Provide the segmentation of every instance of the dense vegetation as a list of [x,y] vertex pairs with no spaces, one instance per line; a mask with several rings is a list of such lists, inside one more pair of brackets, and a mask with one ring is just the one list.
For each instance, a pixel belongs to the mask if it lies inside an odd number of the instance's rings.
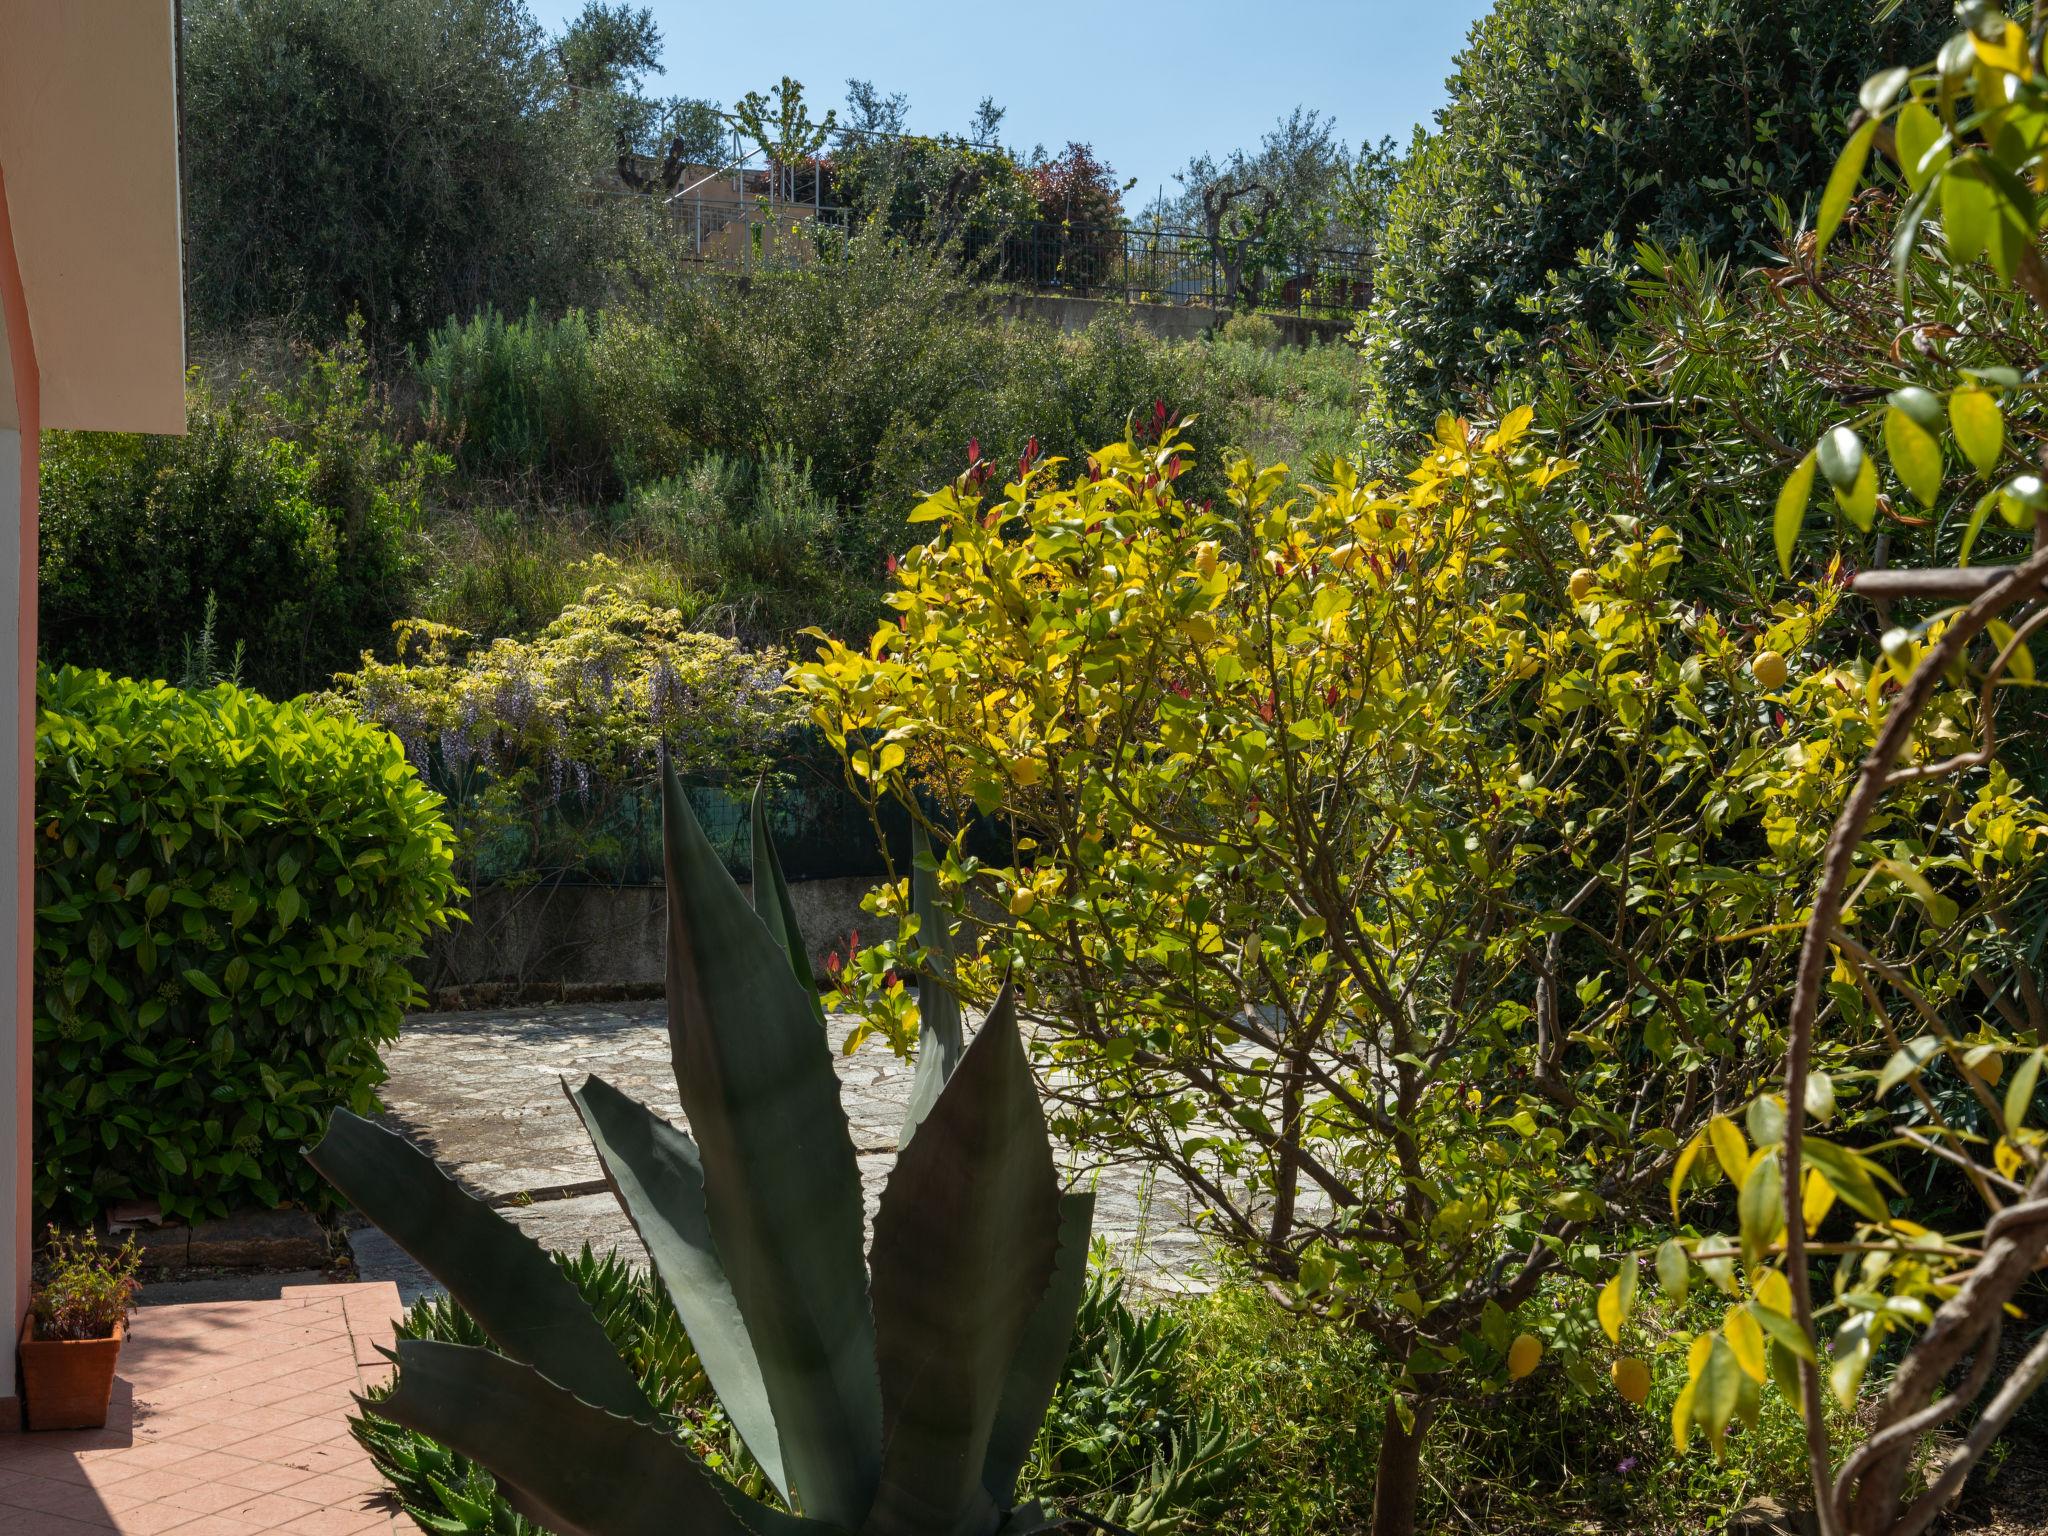
[[264,391],[246,379],[216,389],[196,375],[188,388],[188,434],[180,438],[78,433],[50,434],[41,475],[41,640],[47,657],[136,676],[212,682],[209,664],[280,698],[321,686],[331,673],[385,640],[391,620],[406,606],[422,571],[427,492],[445,463],[426,445],[403,446],[359,345],[346,339],[330,352],[314,354],[285,391]]
[[1909,0],[1878,23],[1864,0],[1718,0],[1678,6],[1663,0],[1503,0],[1475,26],[1435,126],[1411,145],[1388,202],[1374,309],[1361,328],[1378,413],[1389,426],[1425,419],[1576,321],[1604,334],[1628,277],[1630,248],[1637,239],[1691,240],[1713,255],[1752,262],[1770,233],[1773,201],[1799,214],[1819,194],[1856,86],[1880,66],[1929,51],[1946,29],[1942,6]]
[[249,1203],[322,1202],[321,1189],[296,1149],[337,1105],[367,1110],[385,1073],[378,1054],[420,992],[407,966],[448,919],[457,891],[439,801],[408,770],[392,737],[352,719],[224,686],[193,692],[68,668],[41,673],[38,689],[35,1080],[37,1204],[70,1219],[90,1219],[116,1201],[153,1197],[167,1213],[192,1218]]
[[[1759,1494],[1812,1507],[1829,1536],[1889,1532],[1923,1486],[1990,1507],[2042,1443],[2039,1241],[2048,1014],[2039,998],[2048,772],[2026,612],[1990,613],[1982,577],[1875,601],[1847,589],[1859,571],[2027,558],[2036,543],[2048,273],[2037,248],[2048,99],[2040,20],[1852,0],[1499,0],[1457,61],[1449,105],[1407,151],[1347,147],[1316,112],[1287,116],[1256,148],[1192,158],[1164,218],[1202,228],[1245,295],[1325,240],[1378,253],[1377,298],[1352,343],[1288,349],[1248,303],[1206,340],[1168,344],[1115,314],[1073,336],[1002,313],[1003,224],[1123,217],[1116,174],[1083,144],[1053,156],[1004,149],[993,101],[964,134],[902,139],[904,100],[853,81],[844,118],[813,118],[794,80],[735,114],[778,169],[817,152],[855,230],[761,251],[744,276],[667,261],[618,187],[719,144],[710,104],[637,98],[660,42],[646,14],[596,3],[552,40],[511,0],[192,5],[194,315],[205,328],[184,441],[52,435],[43,460],[46,657],[185,681],[190,693],[55,672],[42,769],[133,799],[78,715],[149,702],[141,756],[182,752],[222,718],[359,749],[436,854],[361,922],[405,949],[448,901],[447,847],[410,766],[445,794],[465,875],[487,845],[531,875],[584,868],[664,757],[712,782],[788,770],[805,713],[859,811],[920,824],[955,933],[887,854],[867,942],[834,979],[858,1044],[915,1053],[932,998],[984,1005],[1015,977],[1061,1133],[1084,1158],[1136,1159],[1183,1184],[1222,1254],[1217,1293],[1137,1310],[1095,1295],[1032,1468],[1039,1487],[1138,1532],[1699,1531]],[[70,1213],[142,1189],[195,1212],[235,1193],[305,1198],[268,1154],[336,1102],[363,1107],[400,982],[345,1020],[342,1062],[279,1075],[289,1022],[236,1010],[240,899],[171,894],[201,952],[152,982],[153,913],[89,920],[165,884],[147,842],[47,789],[63,852],[43,860],[40,1199]],[[632,1366],[675,1384],[692,1444],[746,1466],[675,1322],[650,1289],[591,1261],[570,1268]],[[364,1431],[407,1499],[460,1530],[518,1529],[485,1477],[418,1434]],[[108,1098],[145,1080],[169,1109],[129,1125]],[[469,1338],[445,1307],[414,1318],[423,1336]],[[192,1109],[200,1090],[256,1106],[237,1120]],[[293,884],[270,854],[222,879]]]

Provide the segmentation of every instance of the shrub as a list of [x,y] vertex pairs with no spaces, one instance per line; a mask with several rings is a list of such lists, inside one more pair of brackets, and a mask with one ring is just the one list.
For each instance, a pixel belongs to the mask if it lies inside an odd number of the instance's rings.
[[337,1105],[367,1112],[384,1073],[377,1053],[420,992],[406,966],[447,920],[456,890],[441,802],[418,782],[389,734],[304,703],[277,704],[229,685],[193,693],[69,668],[39,673],[35,962],[36,1203],[83,1221],[115,1200],[148,1196],[177,1216],[223,1213],[239,1203],[324,1202],[323,1186],[297,1154]]
[[1772,198],[1798,208],[1825,181],[1844,104],[1861,80],[1905,48],[1914,55],[1940,37],[1936,7],[1907,5],[1877,24],[1864,0],[1786,6],[1774,0],[1719,0],[1707,6],[1676,7],[1663,0],[1499,0],[1473,29],[1434,129],[1418,135],[1392,194],[1379,256],[1375,303],[1361,330],[1371,362],[1375,406],[1390,430],[1414,432],[1469,384],[1488,380],[1536,334],[1582,318],[1602,330],[1624,287],[1619,252],[1642,234],[1674,244],[1691,237],[1713,254],[1734,254],[1768,233]]
[[[1031,474],[998,489],[970,474],[913,513],[935,536],[901,561],[891,602],[901,618],[858,651],[832,644],[794,675],[860,792],[929,820],[940,882],[983,920],[946,974],[972,1000],[1016,968],[1070,1136],[1097,1156],[1139,1156],[1176,1171],[1246,1262],[1313,1312],[1374,1339],[1387,1372],[1375,1530],[1409,1527],[1427,1426],[1465,1389],[1516,1380],[1544,1353],[1597,1382],[1629,1307],[1545,1318],[1530,1301],[1554,1268],[1624,1285],[1580,1236],[1665,1183],[1680,1145],[1777,1060],[1776,1010],[1830,808],[1882,718],[1883,672],[1827,666],[1806,649],[1839,599],[1832,579],[1756,615],[1705,614],[1665,590],[1682,553],[1670,532],[1627,521],[1575,530],[1582,567],[1566,576],[1520,531],[1556,521],[1565,464],[1538,447],[1526,407],[1491,432],[1445,417],[1428,457],[1390,488],[1341,459],[1315,487],[1239,459],[1213,508],[1185,503],[1174,441],[1110,444],[1083,475]],[[1873,837],[1912,839],[1954,880],[1956,915],[1986,944],[1997,912],[2027,892],[2025,858],[2048,813],[1996,777],[1968,818],[1940,790],[1902,793]],[[901,883],[881,888],[870,909],[897,922],[838,982],[874,1028],[907,1043],[902,976],[929,968]],[[1860,922],[1916,930],[1911,878],[1877,869],[1856,903]],[[991,814],[1012,834],[1009,860],[969,857],[958,834]],[[1929,991],[1961,987],[1973,962],[1924,939]],[[1918,745],[1929,752],[1957,726],[1953,700]]]
[[796,703],[781,690],[785,661],[775,650],[750,652],[731,639],[687,630],[680,614],[600,583],[529,641],[503,637],[490,641],[424,620],[400,626],[398,659],[387,664],[366,659],[359,671],[338,677],[337,703],[396,736],[418,772],[445,791],[467,875],[485,852],[492,870],[517,871],[524,878],[572,871],[588,875],[632,856],[618,819],[635,828],[639,798],[666,760],[691,779],[743,786],[773,765],[775,750],[797,719]]
[[874,617],[876,581],[864,572],[850,571],[840,549],[841,518],[837,507],[813,488],[811,463],[780,447],[755,463],[714,453],[703,456],[683,474],[639,488],[632,497],[625,535],[642,547],[656,551],[699,598],[699,621],[757,644],[784,641],[809,623],[853,633]]
[[1270,316],[1250,311],[1241,311],[1230,315],[1220,329],[1219,339],[1227,343],[1245,345],[1263,350],[1276,350],[1282,345],[1282,338],[1279,326]]
[[351,312],[361,312],[378,346],[415,341],[441,320],[511,296],[557,307],[587,296],[618,243],[612,200],[590,196],[589,177],[610,165],[615,151],[602,110],[580,119],[547,41],[518,0],[198,0],[188,7],[182,57],[191,304],[196,322],[234,329],[258,318],[280,319],[317,337],[338,333]]
[[509,321],[492,308],[463,323],[452,321],[431,335],[417,369],[430,429],[447,444],[459,466],[469,474],[520,478],[538,476],[570,489],[603,489],[611,478],[611,441],[597,396],[590,323],[575,309],[557,321],[542,320],[536,306],[530,306],[524,319]]
[[290,390],[259,394],[248,381],[222,397],[194,374],[188,384],[188,434],[182,438],[59,432],[47,434],[41,473],[40,645],[48,660],[139,676],[175,676],[215,605],[212,642],[223,657],[241,652],[241,680],[269,694],[292,695],[314,686],[383,638],[403,607],[418,563],[424,489],[441,465],[433,454],[397,443],[387,404],[370,386],[364,352],[354,341],[310,356]]
[[959,254],[971,261],[989,251],[1005,232],[1032,224],[1038,217],[1036,181],[1005,150],[979,147],[955,138],[893,135],[853,139],[836,154],[831,169],[831,192],[856,218],[878,220],[892,231],[937,244],[956,242]]

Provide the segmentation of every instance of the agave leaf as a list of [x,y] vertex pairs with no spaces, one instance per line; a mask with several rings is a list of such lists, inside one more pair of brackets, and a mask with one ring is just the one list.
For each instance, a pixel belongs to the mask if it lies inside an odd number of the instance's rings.
[[1046,1292],[1031,1315],[1008,1369],[983,1465],[982,1482],[999,1507],[1008,1507],[1015,1496],[1015,1485],[1047,1413],[1066,1360],[1076,1316],[1085,1288],[1095,1199],[1092,1190],[1061,1194],[1059,1238],[1056,1266]]
[[920,1024],[919,1046],[905,1121],[899,1136],[899,1146],[906,1146],[957,1066],[965,1045],[959,1001],[944,981],[950,976],[952,952],[949,911],[939,897],[936,879],[923,865],[931,858],[929,842],[921,825],[913,820],[911,890],[913,913],[919,918],[918,939],[931,957],[928,974],[920,979],[918,993]]
[[819,1026],[825,1026],[825,1014],[794,907],[792,896],[769,828],[764,780],[757,783],[751,802],[751,846],[752,892],[756,912],[779,946],[786,952],[791,970],[810,999]]
[[773,1412],[756,1353],[714,1245],[705,1206],[701,1157],[690,1137],[593,1074],[575,1091],[563,1086],[592,1140],[614,1195],[631,1222],[675,1306],[720,1403],[777,1490],[786,1495],[788,1483]]
[[560,1536],[673,1536],[681,1530],[704,1536],[823,1536],[829,1528],[751,1501],[710,1472],[687,1448],[661,1429],[618,1417],[591,1406],[529,1367],[485,1349],[427,1340],[405,1340],[392,1356],[398,1367],[394,1388],[387,1397],[362,1403],[366,1411],[429,1437],[490,1470],[514,1510]]
[[885,1434],[882,1479],[863,1536],[981,1536],[999,1524],[995,1503],[981,1477],[1011,1361],[1055,1271],[1060,1221],[1057,1180],[1038,1094],[1018,1031],[1011,989],[1006,986],[915,1136],[899,1156],[880,1200],[871,1257],[876,1354],[881,1376]]
[[757,1356],[781,1446],[785,1471],[807,1513],[828,1523],[856,1527],[872,1502],[881,1462],[882,1410],[862,1248],[863,1191],[826,1036],[783,950],[735,886],[701,832],[672,770],[664,775],[664,837],[670,925],[667,954],[669,1022],[679,1096],[701,1155],[710,1232]]
[[530,1237],[457,1185],[433,1160],[402,1137],[345,1110],[335,1110],[324,1140],[304,1153],[313,1166],[359,1210],[440,1281],[505,1354],[593,1406],[630,1418],[652,1420],[658,1417],[586,1303],[550,1257]]

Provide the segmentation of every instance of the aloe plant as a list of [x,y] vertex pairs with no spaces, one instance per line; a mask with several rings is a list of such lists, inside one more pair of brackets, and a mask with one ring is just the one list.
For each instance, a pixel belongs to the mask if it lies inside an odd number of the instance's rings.
[[[406,1140],[343,1110],[308,1155],[316,1169],[448,1288],[497,1349],[423,1340],[400,1342],[394,1389],[368,1408],[485,1466],[520,1514],[565,1536],[1020,1536],[1052,1526],[1037,1504],[1015,1507],[1016,1483],[1057,1382],[1085,1278],[1093,1197],[1062,1193],[1007,987],[969,1044],[945,988],[922,986],[923,1056],[903,1143],[880,1203],[865,1263],[860,1175],[792,905],[756,801],[753,906],[723,871],[671,772],[663,777],[669,1036],[688,1135],[594,1076],[567,1092],[727,1414],[787,1508],[745,1497],[676,1440],[574,1285],[531,1239],[460,1187]],[[912,875],[935,955],[945,955],[943,918],[922,867]]]

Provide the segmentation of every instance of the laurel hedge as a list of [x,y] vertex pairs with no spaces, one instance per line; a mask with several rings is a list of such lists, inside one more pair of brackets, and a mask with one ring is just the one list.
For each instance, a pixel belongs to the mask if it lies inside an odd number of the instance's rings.
[[186,1219],[253,1204],[320,1203],[323,1186],[298,1155],[336,1105],[367,1112],[384,1073],[378,1054],[420,992],[407,964],[451,917],[458,889],[440,799],[422,784],[390,734],[309,702],[277,703],[230,685],[195,692],[95,671],[42,669],[38,679],[34,1064],[36,1204],[61,1219],[85,1220],[117,1200],[147,1196]]

